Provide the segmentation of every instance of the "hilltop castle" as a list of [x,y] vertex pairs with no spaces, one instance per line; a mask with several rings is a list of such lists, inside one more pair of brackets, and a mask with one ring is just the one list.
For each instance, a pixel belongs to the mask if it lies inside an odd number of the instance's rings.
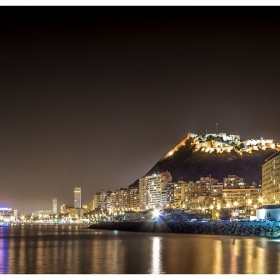
[[189,140],[194,151],[198,151],[208,153],[221,153],[234,151],[242,155],[242,153],[251,153],[255,151],[270,149],[280,150],[280,145],[275,143],[272,139],[250,139],[242,141],[241,140],[239,135],[229,135],[225,133],[203,134],[200,135],[192,133],[188,133],[187,137],[176,146],[162,158],[166,158],[171,156],[180,148],[185,145],[187,140]]

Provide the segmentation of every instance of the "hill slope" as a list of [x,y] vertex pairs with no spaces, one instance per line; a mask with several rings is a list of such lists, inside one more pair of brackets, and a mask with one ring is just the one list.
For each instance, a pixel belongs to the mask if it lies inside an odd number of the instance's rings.
[[[160,172],[169,171],[173,177],[173,181],[177,181],[181,180],[186,181],[190,181],[197,180],[201,177],[206,177],[210,175],[220,181],[229,175],[236,175],[243,178],[248,185],[255,181],[258,185],[261,181],[262,171],[262,166],[266,158],[275,153],[279,146],[273,144],[273,148],[269,148],[254,150],[253,151],[240,153],[238,149],[243,142],[238,142],[238,146],[231,142],[230,144],[233,148],[228,151],[218,152],[216,150],[221,148],[214,148],[214,152],[208,153],[197,149],[198,145],[203,147],[204,143],[210,142],[197,141],[197,138],[187,137],[161,160],[157,162],[155,166],[146,174],[149,175]],[[225,141],[222,145],[228,145]]]

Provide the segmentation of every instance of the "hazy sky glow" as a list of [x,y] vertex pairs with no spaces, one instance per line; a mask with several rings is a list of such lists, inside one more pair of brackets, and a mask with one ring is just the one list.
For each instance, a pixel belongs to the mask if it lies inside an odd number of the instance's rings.
[[219,123],[220,130],[231,133],[238,133],[244,138],[263,137],[272,138],[280,142],[279,122],[280,86],[279,74],[280,56],[280,23],[278,7],[225,8],[171,7],[130,8],[118,7],[54,8],[2,7],[0,39],[1,82],[0,123],[1,134],[0,141],[0,203],[20,210],[51,209],[51,197],[57,197],[60,204],[66,202],[73,203],[73,190],[76,185],[82,186],[82,203],[90,202],[95,191],[113,189],[127,186],[146,173],[161,157],[180,141],[188,132],[215,131],[215,122]]

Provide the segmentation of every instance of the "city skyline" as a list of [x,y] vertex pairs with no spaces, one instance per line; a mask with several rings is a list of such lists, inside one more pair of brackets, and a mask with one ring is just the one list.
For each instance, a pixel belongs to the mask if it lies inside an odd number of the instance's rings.
[[[239,137],[241,135],[228,135],[224,133],[217,133],[197,135],[198,134],[189,133],[187,137],[181,142],[173,148],[172,153],[168,153],[161,158],[165,159],[169,157],[173,157],[179,148],[185,145],[185,141],[188,141],[190,138],[199,136],[202,142],[194,145],[194,151],[197,152],[197,151],[201,152],[208,153],[206,146],[204,151],[196,148],[196,146],[207,142],[202,141],[207,141],[207,137],[223,137],[225,142],[216,142],[219,148],[219,144],[228,145],[225,143],[232,143],[232,145],[236,145],[238,143],[245,143],[250,146],[246,146],[243,149],[245,154],[254,152],[259,151],[258,144],[260,148],[263,145],[270,149],[273,147],[275,150],[275,154],[279,154],[279,144],[275,145],[273,141],[265,139],[255,139],[245,140]],[[54,214],[62,212],[57,210],[63,205],[67,205],[67,207],[74,208],[82,209],[84,206],[88,207],[92,202],[94,205],[94,198],[97,193],[104,193],[104,203],[107,202],[107,193],[114,193],[118,190],[114,187],[109,188],[105,188],[99,191],[94,192],[90,194],[82,204],[81,193],[82,188],[77,186],[72,188],[72,192],[74,189],[74,196],[72,201],[65,201],[66,194],[59,198],[60,201],[58,205],[58,198],[51,198],[51,207],[47,207],[43,209],[43,207],[37,208],[39,209],[29,208],[33,210],[29,212],[25,212],[15,207],[13,208],[19,210],[23,214],[30,214],[35,211],[50,211]],[[146,178],[150,178],[161,176],[159,171],[150,175],[146,175],[142,177],[138,178],[139,182],[137,186],[141,199],[141,185],[144,183],[140,183]],[[170,178],[172,178],[172,174],[167,171],[162,173],[162,175],[166,176],[165,173],[169,174]],[[178,181],[170,179],[169,183],[178,184]],[[218,153],[228,153],[227,148],[223,151],[218,151]],[[152,198],[156,201],[160,199],[159,195]],[[197,176],[195,180],[196,181],[202,180],[202,177]],[[212,175],[204,172],[203,176],[207,177]],[[123,190],[129,186],[123,186],[118,189]],[[248,186],[257,184],[255,182],[250,182]],[[141,209],[141,205],[139,205],[134,209]],[[107,206],[102,206],[101,209],[107,209]],[[228,176],[237,176],[234,174],[228,174]],[[187,182],[181,181],[188,184],[192,182]],[[85,208],[86,213],[89,209]],[[217,150],[213,152],[217,154]],[[213,149],[219,149],[218,147]],[[227,178],[223,178],[224,181]],[[262,163],[265,164],[265,161]],[[248,147],[250,147],[249,151]],[[216,180],[215,178],[212,179]]]
[[[47,209],[37,209],[29,213],[23,213],[21,209],[1,208],[1,210],[16,212],[20,211],[20,216],[17,221],[23,220],[27,217],[37,218],[41,215],[50,220],[58,218],[57,214],[61,214],[68,218],[68,215],[74,217],[77,215],[81,218],[85,218],[89,215],[93,217],[97,213],[107,213],[108,217],[114,217],[114,213],[120,213],[141,212],[147,210],[151,211],[155,209],[169,209],[187,211],[194,211],[197,213],[211,209],[210,207],[218,206],[220,211],[222,204],[224,208],[245,207],[249,198],[251,207],[255,206],[254,211],[266,202],[263,198],[262,189],[262,185],[250,184],[244,183],[244,178],[231,174],[221,180],[216,179],[210,175],[205,177],[201,177],[194,181],[177,181],[172,179],[172,174],[168,171],[160,173],[155,173],[151,175],[146,175],[139,179],[139,186],[130,186],[126,188],[104,190],[99,192],[93,193],[92,199],[89,203],[81,204],[81,187],[74,187],[74,199],[72,204],[61,202],[61,206],[58,211],[58,198],[51,198],[51,206]],[[274,196],[274,201],[269,201],[273,204],[277,204],[280,198],[276,201]],[[279,157],[279,151],[273,155]],[[266,191],[265,196],[271,193]],[[277,185],[279,180],[277,176]]]
[[83,186],[83,201],[87,204],[92,198],[92,194],[98,191],[126,187],[147,173],[150,168],[190,132],[215,132],[217,122],[221,131],[242,135],[243,139],[264,137],[280,143],[280,136],[276,121],[279,117],[278,71],[279,59],[279,39],[280,23],[277,12],[273,8],[205,7],[156,8],[92,7],[86,11],[67,8],[67,13],[61,8],[49,10],[49,17],[43,15],[40,8],[30,9],[25,15],[18,6],[7,10],[1,18],[1,62],[4,70],[1,76],[1,88],[3,95],[0,106],[1,148],[0,173],[0,204],[28,212],[37,209],[49,209],[52,197],[57,197],[59,202],[71,203],[73,199],[73,187],[79,185]]

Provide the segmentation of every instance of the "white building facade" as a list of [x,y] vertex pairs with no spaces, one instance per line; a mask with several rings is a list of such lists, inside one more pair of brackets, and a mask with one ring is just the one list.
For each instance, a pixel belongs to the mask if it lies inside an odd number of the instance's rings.
[[262,219],[274,221],[280,221],[280,204],[276,204],[274,205],[266,205],[261,207],[256,210],[257,219]]
[[58,199],[56,198],[52,198],[52,212],[53,214],[57,214],[58,213],[57,209],[58,211]]
[[168,184],[172,182],[172,177],[170,173],[166,171],[166,172],[161,173],[143,177],[139,179],[139,200],[140,208],[141,210],[152,209],[159,207],[163,207],[166,202],[166,188]]
[[273,155],[267,159],[262,167],[262,189],[264,204],[268,205],[271,204],[279,204],[280,202],[280,152],[278,152]]

